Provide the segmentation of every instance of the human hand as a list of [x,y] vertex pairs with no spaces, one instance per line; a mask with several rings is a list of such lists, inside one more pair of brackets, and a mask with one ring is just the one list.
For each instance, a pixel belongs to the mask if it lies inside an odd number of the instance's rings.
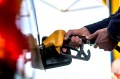
[[65,36],[64,40],[66,40],[71,36],[72,36],[71,39],[70,43],[69,41],[69,46],[71,46],[77,48],[79,47],[82,42],[82,40],[78,37],[81,36],[86,36],[90,35],[90,33],[86,27],[82,27],[84,28],[70,30],[65,34]]
[[120,58],[116,59],[112,62],[111,68],[111,72],[114,73],[114,77],[113,75],[112,79],[120,79]]
[[103,29],[98,30],[94,33],[86,37],[86,38],[90,40],[94,38],[96,38],[95,44],[98,46],[99,46],[100,49],[105,49],[103,50],[110,51],[114,49],[114,48],[117,44],[117,42],[112,40],[109,36],[108,33],[107,28],[103,28]]
[[111,68],[112,72],[116,74],[120,74],[120,58],[116,59],[112,62],[112,67]]

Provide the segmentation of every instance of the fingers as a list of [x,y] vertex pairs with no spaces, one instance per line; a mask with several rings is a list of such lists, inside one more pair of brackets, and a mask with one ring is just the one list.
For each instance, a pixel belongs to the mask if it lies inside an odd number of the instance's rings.
[[99,33],[99,31],[96,31],[96,32],[88,36],[85,37],[89,40],[93,39],[97,37]]
[[71,34],[72,36],[72,32],[74,31],[70,30],[66,33],[66,34],[64,38],[64,40],[67,40],[68,39]]
[[116,59],[112,62],[112,70],[111,68],[112,72],[113,72],[117,74],[120,74],[120,58]]
[[69,45],[76,48],[79,48],[81,43],[82,43],[82,40],[77,36],[72,36],[71,41]]
[[[82,43],[82,40],[78,37],[80,36],[72,36],[71,39],[70,43],[69,41],[69,46],[76,48],[79,48],[81,43]],[[67,50],[66,48],[62,48],[62,50],[65,54]]]
[[94,47],[95,48],[99,47],[98,46],[95,42]]
[[112,51],[113,47],[110,45],[107,44],[109,43],[100,43],[98,44],[99,48],[100,49],[104,49],[106,51]]
[[67,49],[66,48],[62,48],[62,52],[66,53],[67,51]]
[[[99,31],[96,31],[96,32],[88,36],[86,36],[86,39],[91,40],[97,37],[99,33]],[[98,41],[95,41],[94,48],[97,48],[99,46],[97,42]],[[96,38],[96,40],[97,40],[97,39]]]

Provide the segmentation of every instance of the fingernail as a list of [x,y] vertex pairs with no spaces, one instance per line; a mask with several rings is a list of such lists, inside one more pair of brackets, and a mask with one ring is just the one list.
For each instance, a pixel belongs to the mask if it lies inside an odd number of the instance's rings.
[[94,47],[95,48],[97,48],[99,46],[95,44]]
[[86,36],[87,39],[89,39],[89,36]]
[[67,40],[66,36],[64,39],[65,40]]
[[69,37],[70,36],[65,36],[64,38],[66,41]]
[[80,46],[81,43],[82,42],[78,42]]

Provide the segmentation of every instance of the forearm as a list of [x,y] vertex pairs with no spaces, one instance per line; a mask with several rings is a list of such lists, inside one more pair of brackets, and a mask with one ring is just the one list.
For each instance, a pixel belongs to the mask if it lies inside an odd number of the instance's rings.
[[110,37],[117,41],[120,41],[120,14],[119,14],[115,16],[111,19],[111,20],[108,26],[108,33]]
[[103,20],[95,23],[91,24],[85,26],[89,31],[91,34],[95,32],[100,29],[107,27],[111,18],[107,18]]

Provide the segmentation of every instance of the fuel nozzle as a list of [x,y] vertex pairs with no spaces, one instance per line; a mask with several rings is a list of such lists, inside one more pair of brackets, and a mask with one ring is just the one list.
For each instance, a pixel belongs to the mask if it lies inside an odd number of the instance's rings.
[[40,45],[40,48],[44,48],[42,47],[48,48],[54,46],[57,52],[60,54],[60,48],[62,47],[64,38],[66,32],[63,30],[57,30],[54,32],[47,38],[42,42],[42,45]]
[[[85,53],[83,49],[84,47],[83,48],[85,42],[86,45],[87,44],[89,44],[91,42],[87,40],[85,36],[79,36],[80,40],[81,38],[83,43],[80,45],[80,50],[77,49],[73,47],[71,47],[67,44],[70,42],[72,36],[69,37],[68,40],[64,41],[64,39],[66,32],[63,30],[57,30],[53,32],[50,36],[45,39],[39,47],[41,48],[39,49],[49,48],[53,46],[54,46],[58,54],[64,55],[64,56],[73,58],[85,60],[89,60],[90,56],[90,50],[87,51],[88,54]],[[76,51],[78,54],[75,56],[69,55],[62,51],[62,48],[70,49]],[[83,54],[84,57],[82,57]]]
[[[88,61],[90,58],[91,54],[89,49],[87,50],[87,54],[85,53],[84,48],[84,44],[90,44],[90,41],[85,38],[87,37],[83,36],[78,36],[82,41],[82,45],[81,43],[79,47],[80,49],[69,46],[68,44],[71,40],[72,36],[71,36],[67,39],[69,40],[64,41],[63,46],[61,48],[61,54],[65,56],[70,57],[77,59],[84,60]],[[62,48],[70,49],[77,52],[77,54],[75,55],[70,55],[66,54],[63,50],[62,52]],[[76,36],[76,35],[75,34],[75,36]]]

